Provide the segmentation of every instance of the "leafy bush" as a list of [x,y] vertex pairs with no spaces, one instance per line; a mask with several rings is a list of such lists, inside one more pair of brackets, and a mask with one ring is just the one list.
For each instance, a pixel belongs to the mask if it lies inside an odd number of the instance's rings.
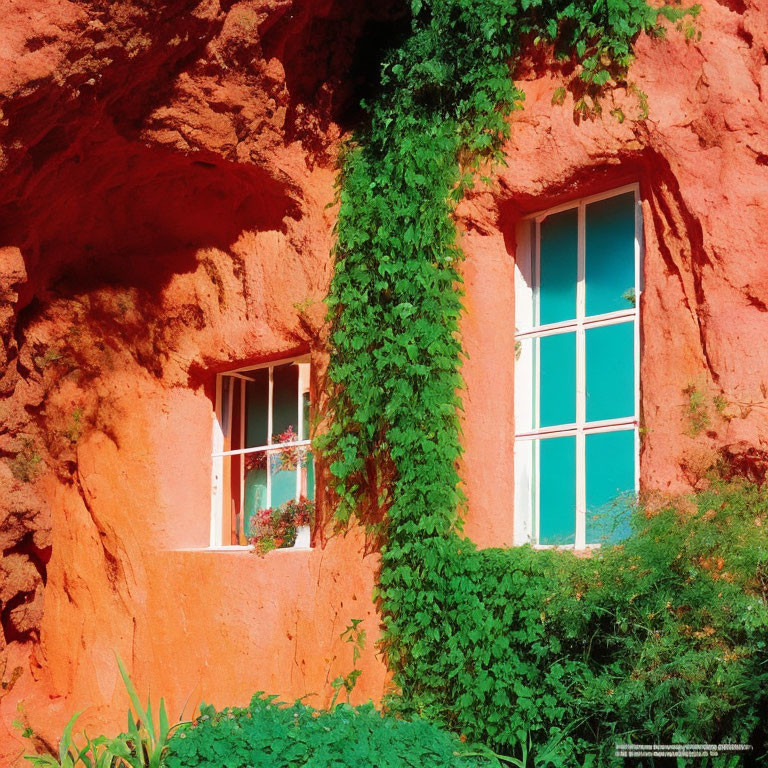
[[259,692],[247,708],[229,708],[217,713],[211,707],[201,707],[202,716],[173,735],[165,765],[169,768],[289,768],[302,766],[344,768],[400,768],[405,765],[423,768],[466,768],[498,765],[496,759],[465,754],[470,751],[454,736],[420,719],[410,721],[384,716],[370,704],[359,707],[340,704],[331,711],[320,711],[299,702],[285,707]]
[[613,742],[668,743],[752,742],[759,753],[765,751],[765,714],[768,710],[768,494],[752,484],[716,484],[708,491],[663,505],[659,511],[634,513],[634,533],[623,543],[582,559],[562,551],[535,551],[528,547],[479,551],[456,536],[409,550],[409,567],[382,572],[383,606],[390,616],[387,632],[388,654],[402,693],[388,703],[396,711],[421,714],[507,754],[516,754],[529,737],[539,744],[559,734],[557,764],[573,765],[577,754],[609,763]]

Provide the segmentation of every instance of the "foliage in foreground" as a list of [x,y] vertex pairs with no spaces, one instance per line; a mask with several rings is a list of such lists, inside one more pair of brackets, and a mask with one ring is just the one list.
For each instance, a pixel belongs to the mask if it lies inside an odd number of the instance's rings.
[[[160,702],[156,721],[149,699],[145,708],[143,706],[119,656],[116,661],[131,704],[128,713],[128,730],[113,738],[102,735],[92,739],[84,732],[79,745],[73,732],[75,724],[82,713],[76,713],[65,726],[59,745],[58,756],[44,754],[24,756],[36,768],[159,768],[163,765],[172,731],[183,723],[181,721],[170,726],[163,698]],[[33,733],[24,730],[24,735],[31,738]]]
[[401,694],[388,703],[392,709],[406,713],[417,712],[506,754],[516,754],[529,736],[538,744],[560,734],[558,765],[575,765],[586,759],[609,765],[613,743],[753,743],[757,754],[764,754],[768,706],[768,493],[751,484],[720,483],[690,499],[671,502],[653,514],[634,513],[634,532],[622,545],[605,548],[590,558],[577,558],[567,551],[535,551],[528,547],[479,551],[458,536],[446,537],[422,566],[415,557],[407,564],[414,574],[382,571],[383,606],[389,617],[389,654]]
[[303,766],[343,768],[402,768],[407,765],[422,768],[478,768],[482,766],[499,766],[494,758],[465,755],[470,750],[454,736],[421,719],[402,720],[382,715],[372,704],[357,707],[341,704],[330,711],[320,711],[298,702],[289,707],[276,703],[275,698],[256,694],[247,708],[231,708],[218,712],[207,706],[198,719],[177,732],[171,740],[165,764],[168,768],[299,768]]

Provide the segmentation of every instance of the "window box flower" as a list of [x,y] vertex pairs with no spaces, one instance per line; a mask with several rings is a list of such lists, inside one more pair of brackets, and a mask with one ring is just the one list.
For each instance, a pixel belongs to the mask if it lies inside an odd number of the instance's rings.
[[302,496],[297,499],[290,500],[276,508],[260,509],[252,522],[249,540],[257,554],[263,555],[274,549],[281,548],[308,549],[310,545],[310,526],[314,518],[315,502]]

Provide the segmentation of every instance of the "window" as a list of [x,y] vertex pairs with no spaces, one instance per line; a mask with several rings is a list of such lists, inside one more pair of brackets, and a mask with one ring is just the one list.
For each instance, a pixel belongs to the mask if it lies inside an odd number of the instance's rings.
[[217,378],[217,405],[212,454],[212,506],[211,547],[246,545],[252,530],[252,521],[259,510],[278,507],[288,501],[304,496],[314,499],[314,464],[309,448],[310,388],[310,366],[308,358],[299,358],[257,367],[245,368],[221,374]]
[[516,284],[515,463],[515,543],[532,542],[541,546],[565,546],[581,548],[622,536],[626,528],[627,501],[635,497],[638,475],[639,344],[640,244],[641,225],[638,189],[635,185],[577,201],[525,219],[519,228]]

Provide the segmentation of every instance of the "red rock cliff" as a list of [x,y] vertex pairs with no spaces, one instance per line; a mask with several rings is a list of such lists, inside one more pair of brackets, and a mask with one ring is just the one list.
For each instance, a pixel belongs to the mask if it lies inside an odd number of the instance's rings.
[[[301,350],[312,352],[316,391],[323,390],[323,299],[331,272],[334,160],[338,139],[356,118],[355,104],[374,71],[377,47],[398,25],[398,7],[341,0],[117,2],[49,0],[3,0],[0,51],[0,363],[0,572],[0,763],[15,761],[23,747],[9,725],[20,716],[50,745],[73,710],[88,709],[83,722],[120,725],[126,704],[113,659],[115,649],[127,660],[140,687],[166,694],[173,715],[187,698],[242,704],[258,688],[327,702],[330,679],[352,667],[349,647],[337,638],[351,618],[364,618],[372,639],[378,623],[369,599],[376,564],[356,535],[319,542],[311,553],[274,553],[267,557],[208,551],[212,390],[215,371]],[[752,467],[745,450],[765,450],[768,421],[768,216],[768,18],[758,3],[707,1],[697,24],[702,36],[688,43],[673,29],[663,41],[641,40],[630,77],[648,97],[650,115],[643,121],[637,91],[617,92],[601,118],[574,119],[571,102],[553,107],[551,94],[568,76],[534,62],[520,76],[527,94],[525,111],[515,115],[507,162],[494,187],[465,202],[460,212],[467,260],[465,477],[470,503],[467,532],[483,545],[511,543],[512,471],[512,410],[513,328],[499,318],[513,317],[514,228],[519,215],[582,194],[639,180],[643,199],[646,250],[642,364],[644,439],[641,480],[646,488],[677,489],[694,481],[723,445]],[[356,696],[378,698],[385,687],[385,670],[369,641]],[[690,437],[687,389],[693,386],[704,395],[708,428]],[[628,117],[622,124],[608,114],[618,104]]]

